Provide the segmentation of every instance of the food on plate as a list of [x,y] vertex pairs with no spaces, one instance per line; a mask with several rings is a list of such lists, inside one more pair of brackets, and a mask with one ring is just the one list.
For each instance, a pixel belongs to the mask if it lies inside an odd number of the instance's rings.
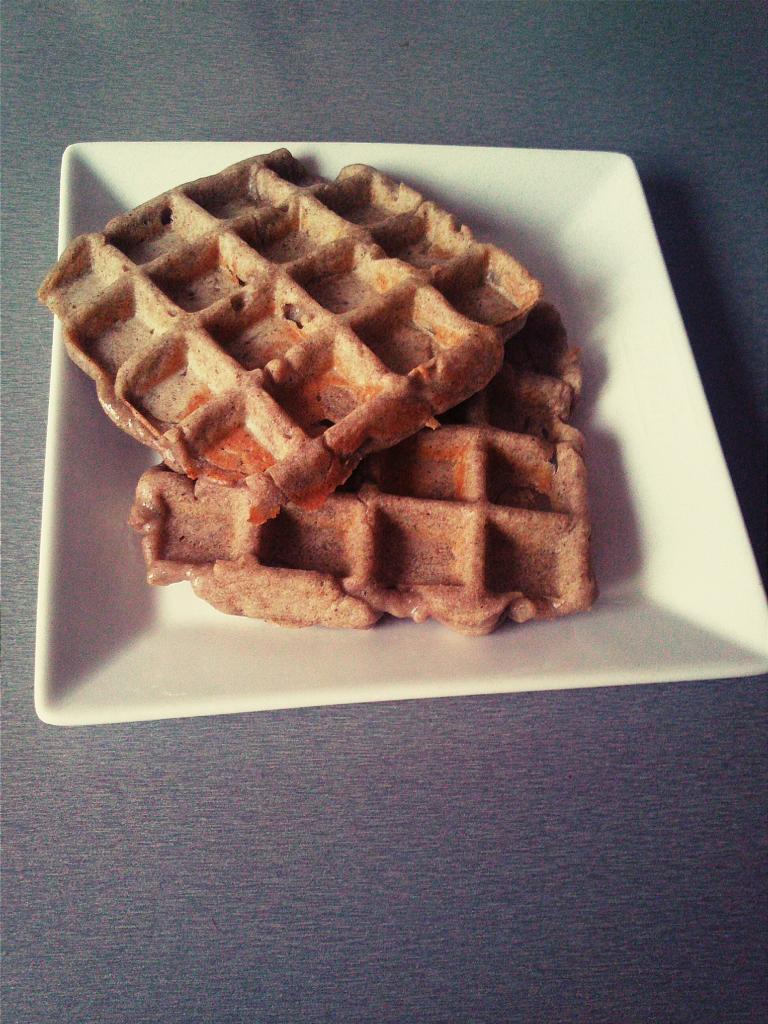
[[508,251],[477,241],[469,228],[412,188],[362,164],[345,167],[332,182],[316,176],[284,149],[240,162],[209,177],[178,186],[69,244],[38,293],[61,321],[68,355],[94,380],[101,405],[116,425],[159,453],[165,463],[142,474],[129,522],[141,534],[148,581],[160,585],[189,579],[196,594],[222,611],[295,626],[369,627],[386,614],[418,621],[431,617],[470,635],[491,632],[501,621],[554,617],[589,608],[595,597],[582,434],[568,421],[581,386],[579,353],[569,345],[558,311],[541,300],[541,286]]
[[552,306],[538,304],[524,328],[508,343],[503,367],[484,390],[442,416],[439,429],[424,429],[390,449],[367,455],[349,481],[315,510],[289,506],[268,522],[253,522],[246,492],[203,477],[195,481],[161,466],[145,472],[139,483],[130,522],[141,534],[149,581],[158,585],[190,580],[195,593],[223,611],[296,626],[369,627],[385,613],[421,621],[431,616],[464,633],[486,634],[507,618],[520,622],[588,609],[596,595],[589,557],[590,526],[581,433],[567,422],[582,382],[577,351],[568,347],[560,318]]
[[395,445],[484,388],[500,369],[505,341],[517,333],[540,298],[541,286],[510,253],[476,240],[469,229],[417,191],[369,167],[353,164],[329,182],[314,176],[285,149],[235,164],[215,175],[179,186],[109,222],[101,233],[81,235],[68,246],[39,289],[40,298],[61,319],[68,355],[93,379],[103,408],[119,427],[159,452],[168,467],[191,478],[241,488],[254,526],[274,516],[286,505],[315,510],[347,479],[366,455]]

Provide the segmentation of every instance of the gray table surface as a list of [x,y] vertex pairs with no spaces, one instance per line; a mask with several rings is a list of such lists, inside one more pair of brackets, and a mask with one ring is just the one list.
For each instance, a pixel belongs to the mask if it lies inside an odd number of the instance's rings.
[[72,730],[41,725],[32,708],[33,639],[51,322],[33,292],[55,254],[60,156],[67,143],[80,140],[304,138],[620,150],[636,160],[756,553],[764,560],[766,395],[765,8],[758,4],[618,3],[341,4],[5,2],[3,18],[3,290],[4,558],[3,847],[3,1022],[468,1021],[754,1021],[766,1019],[766,680],[751,679],[331,708]]

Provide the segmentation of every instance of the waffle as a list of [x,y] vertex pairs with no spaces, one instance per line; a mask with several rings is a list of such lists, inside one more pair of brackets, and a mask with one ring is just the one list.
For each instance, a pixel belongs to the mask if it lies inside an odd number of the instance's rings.
[[550,307],[538,307],[513,347],[514,355],[483,394],[465,403],[437,430],[425,429],[391,449],[367,456],[343,491],[336,491],[319,510],[284,507],[278,517],[260,525],[250,521],[246,493],[205,480],[192,481],[160,466],[145,472],[139,483],[130,523],[142,534],[149,583],[164,584],[190,579],[195,593],[223,611],[299,626],[369,627],[385,613],[421,621],[431,616],[470,635],[490,632],[506,617],[518,622],[588,609],[596,593],[589,563],[589,523],[581,434],[566,422],[580,385],[577,353],[567,349],[558,316]]
[[103,232],[79,236],[69,245],[40,288],[39,296],[62,321],[67,352],[94,381],[102,407],[119,427],[159,452],[168,466],[191,477],[247,487],[252,519],[263,522],[289,501],[315,508],[351,473],[364,454],[392,446],[485,386],[501,366],[504,341],[519,329],[538,298],[541,287],[512,256],[494,246],[476,242],[470,230],[413,189],[361,164],[344,168],[333,183],[313,176],[286,150],[276,150],[172,190],[109,222]]

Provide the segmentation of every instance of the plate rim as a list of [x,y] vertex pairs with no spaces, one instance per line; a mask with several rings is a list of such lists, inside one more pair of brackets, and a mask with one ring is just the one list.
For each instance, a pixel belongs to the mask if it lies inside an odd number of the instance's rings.
[[[61,470],[55,427],[60,411],[62,379],[67,359],[60,337],[60,324],[54,326],[50,377],[43,485],[35,644],[34,704],[39,718],[50,725],[104,724],[121,721],[146,721],[166,718],[304,707],[408,699],[426,699],[424,694],[357,696],[354,701],[329,699],[260,705],[255,695],[252,707],[206,708],[158,714],[156,707],[145,714],[122,714],[91,708],[91,714],[68,711],[67,701],[53,700],[47,671],[50,653],[51,591],[54,501],[57,480]],[[666,267],[636,165],[629,154],[611,150],[555,149],[538,147],[473,146],[408,143],[334,141],[314,142],[305,140],[282,143],[287,147],[365,147],[430,150],[456,150],[502,154],[534,154],[544,156],[607,158],[616,166],[622,165],[632,176],[651,225],[662,268],[666,274]],[[465,695],[473,695],[563,688],[681,681],[752,676],[768,671],[768,632],[764,650],[755,652],[752,660],[746,658],[741,668],[733,661],[724,661],[721,666],[707,665],[707,675],[671,669],[663,674],[637,671],[642,678],[600,678],[604,673],[591,672],[592,680],[579,682],[576,675],[562,683],[540,680],[536,686],[470,688]],[[76,157],[108,148],[158,148],[163,147],[213,149],[239,147],[258,152],[276,144],[265,142],[182,140],[156,140],[144,142],[133,140],[89,140],[69,144],[62,153],[58,231],[60,252],[71,236],[68,226],[73,201],[71,177],[72,163]],[[693,369],[692,383],[698,384],[723,472],[723,482],[729,487],[741,534],[752,560],[753,584],[757,582],[760,593],[759,572],[714,423],[673,291],[672,297]],[[247,700],[235,699],[236,705],[248,704]],[[768,626],[768,606],[765,610],[765,621]]]

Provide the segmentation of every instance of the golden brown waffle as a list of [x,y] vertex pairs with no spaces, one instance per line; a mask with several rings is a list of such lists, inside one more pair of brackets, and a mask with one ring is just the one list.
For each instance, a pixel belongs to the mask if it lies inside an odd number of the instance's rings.
[[580,433],[565,422],[580,384],[577,353],[567,350],[559,319],[550,307],[538,307],[513,347],[518,366],[507,365],[484,393],[453,412],[454,423],[423,430],[392,449],[367,456],[345,489],[330,496],[322,508],[310,511],[291,506],[261,526],[250,521],[246,493],[205,480],[193,481],[161,467],[150,470],[141,477],[130,522],[142,534],[149,582],[163,584],[189,579],[196,593],[223,611],[295,625],[368,627],[385,612],[419,621],[431,616],[464,633],[488,633],[506,616],[518,622],[588,609],[595,590],[589,562],[590,527]]
[[310,508],[321,504],[368,452],[389,447],[485,386],[500,367],[504,340],[520,328],[539,296],[540,286],[509,253],[475,241],[470,230],[413,190],[366,166],[347,166],[332,183],[313,177],[284,149],[230,166],[220,173],[174,189],[108,223],[103,233],[81,235],[72,242],[41,286],[40,297],[63,322],[66,347],[73,360],[95,381],[101,405],[117,425],[159,452],[169,466],[189,476],[248,486],[252,518],[263,521],[289,500]]

